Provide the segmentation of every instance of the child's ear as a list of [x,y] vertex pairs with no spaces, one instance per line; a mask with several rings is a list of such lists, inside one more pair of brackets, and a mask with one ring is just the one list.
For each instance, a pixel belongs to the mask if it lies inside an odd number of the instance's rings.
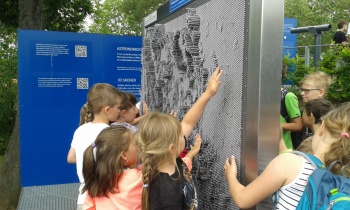
[[107,106],[102,110],[106,113],[108,113],[109,109],[112,107],[109,106]]
[[174,145],[175,144],[171,144],[168,148],[169,153],[172,153],[170,154],[174,153],[175,150]]
[[315,124],[315,118],[313,114],[314,113],[310,113],[309,120],[313,123],[311,124]]
[[125,153],[126,152],[122,152],[121,157],[122,160],[127,161],[127,157]]
[[325,90],[324,89],[320,89],[320,94],[321,98],[324,98],[325,96]]

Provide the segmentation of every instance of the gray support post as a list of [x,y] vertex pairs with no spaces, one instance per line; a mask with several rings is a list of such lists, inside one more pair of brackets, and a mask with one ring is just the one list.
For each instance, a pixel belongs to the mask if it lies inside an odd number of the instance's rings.
[[[256,178],[251,174],[261,174],[271,160],[278,155],[278,143],[279,123],[278,119],[280,107],[280,93],[281,81],[275,78],[280,78],[282,66],[283,27],[284,11],[284,1],[266,0],[260,1],[250,1],[249,36],[248,65],[247,104],[247,116],[246,125],[247,129],[245,150],[247,155],[245,156],[246,174],[246,184],[248,184]],[[273,205],[270,198],[265,200],[256,205],[256,207],[250,209],[262,210],[273,209]],[[257,161],[258,165],[250,164]]]
[[305,60],[305,66],[308,67],[310,66],[310,48],[307,46],[305,46],[305,52],[304,56]]
[[314,43],[315,47],[314,52],[314,67],[317,68],[318,66],[318,62],[322,59],[320,58],[321,50],[321,34],[317,34],[315,35],[314,36]]

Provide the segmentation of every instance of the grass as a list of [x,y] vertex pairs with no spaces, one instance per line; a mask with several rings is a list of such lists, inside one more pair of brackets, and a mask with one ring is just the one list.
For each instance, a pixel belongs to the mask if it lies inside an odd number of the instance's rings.
[[0,167],[1,167],[3,159],[3,155],[0,155]]

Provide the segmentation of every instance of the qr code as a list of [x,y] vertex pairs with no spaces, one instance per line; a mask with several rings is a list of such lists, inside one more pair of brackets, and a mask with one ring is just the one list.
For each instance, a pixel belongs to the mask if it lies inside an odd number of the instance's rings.
[[88,78],[77,78],[77,89],[89,89],[89,85]]
[[79,45],[75,45],[75,57],[87,57],[87,46]]

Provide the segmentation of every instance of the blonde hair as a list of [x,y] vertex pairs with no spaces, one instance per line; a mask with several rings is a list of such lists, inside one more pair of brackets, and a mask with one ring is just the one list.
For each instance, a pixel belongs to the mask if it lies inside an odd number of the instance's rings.
[[316,71],[316,72],[306,75],[300,82],[300,86],[301,86],[306,83],[311,83],[315,88],[319,88],[324,90],[326,95],[328,89],[330,86],[332,81],[330,76],[324,72],[320,71]]
[[[176,152],[178,150],[179,140],[182,130],[181,124],[175,116],[168,114],[160,113],[156,112],[152,112],[145,116],[141,121],[138,128],[135,138],[137,144],[140,150],[141,154],[141,159],[143,164],[142,177],[144,185],[147,186],[143,188],[142,197],[142,210],[149,210],[149,186],[151,182],[156,176],[158,172],[157,171],[158,166],[164,162],[164,160],[169,160],[169,148],[172,144]],[[177,154],[174,154],[173,159],[175,163]]]
[[[350,134],[350,103],[348,102],[335,109],[331,111],[326,115],[325,115],[323,120],[325,128],[329,131],[332,137],[338,140],[331,144],[329,150],[325,153],[324,157],[325,165],[328,167],[331,163],[335,161],[339,161],[346,165],[350,163],[350,139],[347,137],[340,134],[345,133]],[[341,171],[342,167],[338,164],[337,164],[332,168],[331,172],[335,174],[342,174]]]
[[124,97],[123,96],[121,92],[119,91],[113,86],[109,84],[105,83],[97,83],[91,87],[87,95],[86,113],[85,118],[85,122],[91,122],[93,119],[93,115],[95,114],[99,114],[105,106],[109,106],[112,107],[116,105],[121,103]]

